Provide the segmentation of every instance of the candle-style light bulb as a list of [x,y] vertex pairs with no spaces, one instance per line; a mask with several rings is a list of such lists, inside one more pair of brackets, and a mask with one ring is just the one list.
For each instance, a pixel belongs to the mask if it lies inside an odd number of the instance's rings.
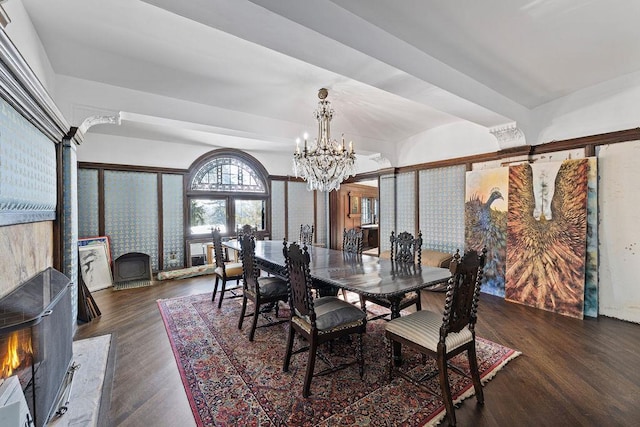
[[296,153],[300,154],[300,148],[299,146],[300,142],[300,138],[296,138]]
[[353,153],[353,143],[354,142],[350,141],[349,146],[349,152],[352,153]]
[[307,145],[308,133],[305,132],[303,136],[304,140],[304,150],[306,153],[307,149]]

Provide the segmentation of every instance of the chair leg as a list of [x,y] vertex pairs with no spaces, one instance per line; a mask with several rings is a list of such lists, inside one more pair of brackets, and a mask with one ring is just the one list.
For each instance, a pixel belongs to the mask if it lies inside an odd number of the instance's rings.
[[257,325],[257,323],[260,312],[259,308],[260,308],[259,300],[258,299],[254,301],[254,312],[253,316],[252,323],[249,335],[249,340],[251,343],[254,339],[255,332]]
[[292,353],[295,333],[294,329],[290,324],[289,329],[289,331],[287,341],[287,345],[285,354],[285,358],[283,364],[283,371],[287,373],[289,369],[289,365]]
[[394,357],[393,346],[393,342],[392,340],[387,338],[385,341],[388,359],[388,378],[389,382],[391,382],[393,378],[393,372],[395,364]]
[[226,279],[224,278],[223,277],[220,292],[219,300],[218,304],[218,308],[221,308],[222,302],[224,296],[226,285]]
[[470,369],[475,391],[476,396],[478,404],[484,404],[484,400],[483,389],[480,378],[475,347],[475,341],[472,342],[468,350],[468,357]]
[[356,356],[359,363],[359,374],[361,379],[363,378],[364,374],[364,365],[363,344],[363,338],[362,333],[358,333],[357,335],[357,339]]
[[449,423],[452,427],[456,425],[455,409],[453,405],[452,396],[448,376],[446,359],[443,354],[439,354],[437,360],[441,390],[446,410],[447,415],[449,419]]
[[416,310],[417,311],[421,311],[422,308],[421,303],[421,291],[419,290],[415,292],[417,292]]
[[366,314],[366,301],[364,297],[362,296],[360,296],[360,304],[361,310],[365,312]]
[[213,302],[215,299],[216,293],[217,293],[219,278],[220,277],[216,276],[214,287],[212,295],[212,297],[211,301]]
[[310,393],[310,387],[313,374],[315,367],[315,363],[317,348],[317,341],[312,338],[309,344],[309,349],[308,360],[303,389],[303,397],[305,398],[309,397]]
[[238,324],[238,329],[242,329],[244,317],[245,317],[246,310],[247,304],[247,297],[243,295],[243,299],[240,316]]

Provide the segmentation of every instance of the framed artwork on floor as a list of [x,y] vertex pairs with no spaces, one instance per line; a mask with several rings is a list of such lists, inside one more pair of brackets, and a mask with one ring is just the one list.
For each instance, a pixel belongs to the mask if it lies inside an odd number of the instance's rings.
[[105,246],[108,259],[109,265],[111,265],[112,261],[109,238],[108,236],[95,236],[97,237],[82,238],[78,239],[78,247],[97,244],[101,244]]
[[79,246],[79,266],[81,275],[87,287],[91,292],[107,288],[112,286],[112,277],[110,265],[107,254],[107,250],[105,244],[96,244]]

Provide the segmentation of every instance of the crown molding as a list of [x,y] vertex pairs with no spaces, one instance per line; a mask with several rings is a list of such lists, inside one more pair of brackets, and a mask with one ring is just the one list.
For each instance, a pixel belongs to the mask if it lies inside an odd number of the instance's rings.
[[[47,137],[55,143],[61,142],[68,134],[70,126],[56,105],[51,97],[3,29],[0,29],[0,96]],[[81,140],[81,135],[74,138],[78,144]]]

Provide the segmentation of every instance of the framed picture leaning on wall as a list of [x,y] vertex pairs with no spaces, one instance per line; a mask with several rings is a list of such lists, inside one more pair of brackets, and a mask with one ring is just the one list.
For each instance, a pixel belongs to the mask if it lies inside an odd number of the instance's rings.
[[109,264],[110,266],[112,263],[112,258],[110,250],[110,246],[109,237],[105,236],[98,236],[94,237],[82,238],[78,239],[78,247],[99,244],[100,244],[105,246]]
[[79,266],[81,275],[87,287],[91,292],[107,288],[112,286],[112,277],[110,265],[108,258],[106,246],[103,244],[92,244],[90,245],[79,246]]

